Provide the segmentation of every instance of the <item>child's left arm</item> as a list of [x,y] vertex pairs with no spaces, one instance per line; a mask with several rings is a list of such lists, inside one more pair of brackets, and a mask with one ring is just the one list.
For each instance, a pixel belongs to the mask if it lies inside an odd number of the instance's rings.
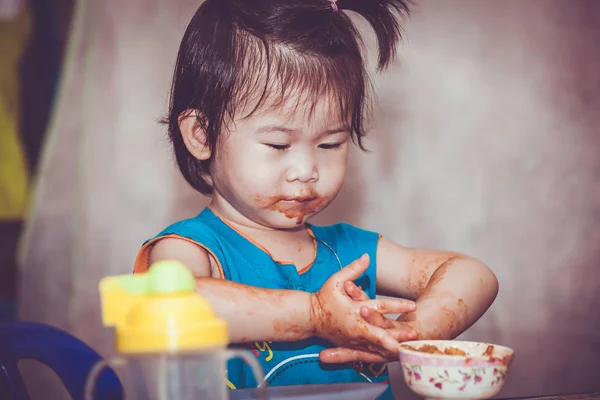
[[[372,324],[384,327],[391,331],[397,331],[401,337],[406,325],[416,330],[419,339],[453,339],[466,330],[480,318],[493,302],[498,292],[498,282],[493,272],[481,262],[466,255],[450,252],[406,248],[381,237],[377,251],[377,294],[416,300],[416,311],[401,315],[398,321],[392,321],[373,310],[364,310],[363,317]],[[369,358],[365,353],[358,354],[355,350],[338,348],[323,351],[320,358],[325,362],[343,362]],[[366,296],[359,289],[350,284],[345,287],[352,297]],[[390,354],[387,360],[373,355],[372,362],[397,361],[397,354]]]

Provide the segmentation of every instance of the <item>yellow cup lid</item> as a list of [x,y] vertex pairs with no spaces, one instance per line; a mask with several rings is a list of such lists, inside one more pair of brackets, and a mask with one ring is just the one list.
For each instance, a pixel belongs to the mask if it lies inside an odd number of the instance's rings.
[[177,351],[194,350],[218,346],[226,346],[229,342],[229,333],[225,321],[218,318],[209,302],[195,292],[195,280],[190,270],[178,261],[162,261],[152,265],[147,273],[132,275],[123,275],[104,278],[99,284],[103,322],[104,326],[114,326],[115,330],[117,350],[124,353],[172,352]]

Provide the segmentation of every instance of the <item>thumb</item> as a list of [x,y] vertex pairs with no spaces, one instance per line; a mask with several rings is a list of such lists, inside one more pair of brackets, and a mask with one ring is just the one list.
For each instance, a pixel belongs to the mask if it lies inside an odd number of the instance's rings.
[[348,280],[344,282],[344,287],[346,291],[347,294],[355,301],[367,301],[371,299],[366,294],[366,293],[351,280]]
[[370,261],[368,254],[363,254],[362,256],[344,268],[340,271],[336,273],[336,280],[343,281],[353,281],[365,272],[368,268]]

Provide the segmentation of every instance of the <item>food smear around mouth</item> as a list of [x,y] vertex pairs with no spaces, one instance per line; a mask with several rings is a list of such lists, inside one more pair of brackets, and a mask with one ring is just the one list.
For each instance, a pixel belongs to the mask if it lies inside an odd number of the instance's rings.
[[330,198],[326,196],[319,196],[316,192],[311,192],[305,195],[293,196],[269,196],[255,195],[255,203],[263,208],[275,211],[284,214],[287,218],[296,220],[296,224],[299,225],[304,221],[306,217],[319,211],[330,201]]

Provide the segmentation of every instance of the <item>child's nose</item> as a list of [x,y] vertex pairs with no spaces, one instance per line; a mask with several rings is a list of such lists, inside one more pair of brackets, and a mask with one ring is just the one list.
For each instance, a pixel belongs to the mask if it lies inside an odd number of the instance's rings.
[[306,153],[304,154],[299,154],[291,160],[291,163],[288,169],[287,178],[288,182],[299,181],[305,183],[314,182],[318,181],[319,177],[316,159],[313,154]]

